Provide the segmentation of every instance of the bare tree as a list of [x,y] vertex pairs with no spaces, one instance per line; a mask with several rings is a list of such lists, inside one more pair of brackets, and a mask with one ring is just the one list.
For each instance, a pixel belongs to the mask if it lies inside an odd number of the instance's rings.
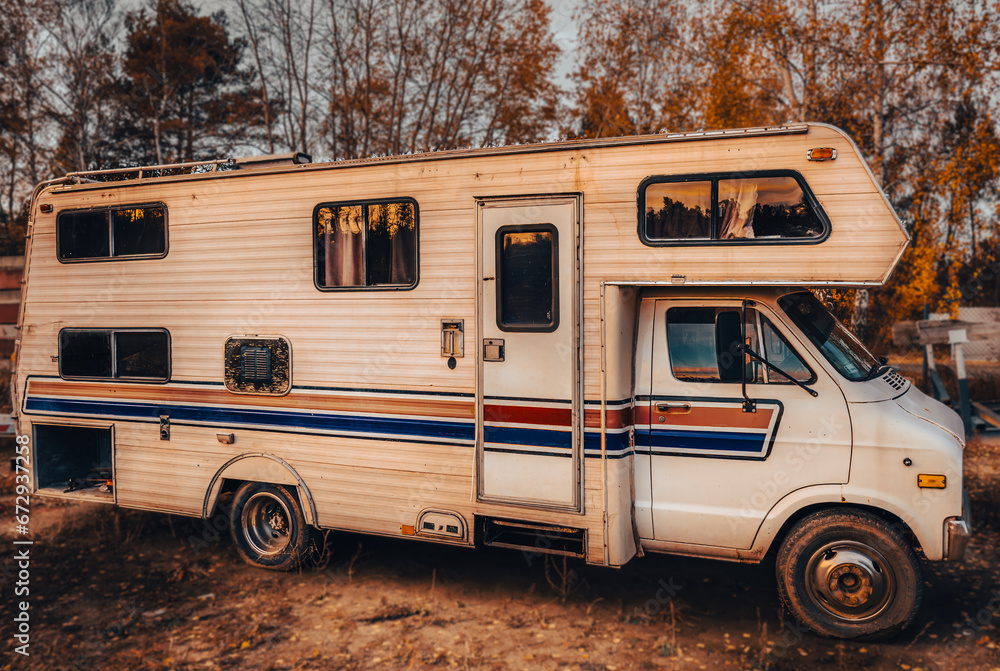
[[493,144],[542,140],[550,132],[556,119],[558,90],[551,79],[558,53],[548,23],[548,8],[539,0],[329,0],[329,31],[323,40],[329,108],[324,128],[334,155],[344,157],[436,150],[476,144]]
[[14,221],[21,219],[21,206],[35,183],[48,176],[47,161],[50,149],[45,143],[48,133],[44,97],[38,93],[45,90],[44,81],[46,66],[45,35],[37,19],[47,8],[47,3],[31,0],[0,0],[0,66],[4,72],[0,80],[0,201],[0,222],[9,228]]
[[46,94],[44,100],[46,113],[60,131],[60,138],[55,151],[55,163],[67,172],[99,167],[110,159],[107,152],[115,102],[113,97],[117,74],[113,42],[122,25],[116,0],[52,0],[49,11],[40,15],[39,22],[51,37],[50,67],[47,76],[40,81]]
[[236,0],[236,5],[243,23],[244,30],[254,58],[256,72],[261,88],[263,120],[268,146],[268,153],[275,153],[275,135],[270,88],[271,90],[269,73],[265,68],[265,62],[269,64],[273,62],[261,12],[258,4],[250,0]]

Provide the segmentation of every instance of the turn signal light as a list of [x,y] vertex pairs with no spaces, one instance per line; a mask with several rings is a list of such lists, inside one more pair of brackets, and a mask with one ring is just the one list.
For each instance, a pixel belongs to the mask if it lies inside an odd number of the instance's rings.
[[946,488],[946,475],[919,474],[917,482],[919,488]]
[[820,161],[833,160],[837,158],[837,151],[835,148],[824,147],[820,148],[814,148],[807,151],[807,159],[811,161]]

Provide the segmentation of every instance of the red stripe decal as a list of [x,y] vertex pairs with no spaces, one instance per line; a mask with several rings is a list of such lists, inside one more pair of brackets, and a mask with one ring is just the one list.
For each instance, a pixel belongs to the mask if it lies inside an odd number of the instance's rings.
[[[631,426],[632,422],[632,407],[627,407],[619,410],[608,410],[607,415],[607,429],[619,429]],[[585,428],[601,428],[601,419],[600,410],[596,409],[587,409],[585,412]]]
[[554,408],[502,405],[484,405],[484,421],[493,422],[561,426],[571,426],[572,412],[570,408]]
[[[759,407],[756,413],[744,413],[741,407],[734,402],[734,406],[724,407],[710,407],[693,405],[689,413],[661,413],[652,409],[650,405],[643,404],[636,407],[636,424],[654,424],[657,426],[696,426],[722,428],[753,429],[768,429],[774,408]],[[662,423],[658,422],[661,416],[666,420]]]

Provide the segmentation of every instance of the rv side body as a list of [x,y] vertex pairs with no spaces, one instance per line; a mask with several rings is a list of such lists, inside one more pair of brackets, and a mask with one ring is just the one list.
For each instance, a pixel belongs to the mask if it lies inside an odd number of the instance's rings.
[[[949,554],[943,519],[961,516],[961,454],[948,445],[950,484],[938,494],[894,484],[903,453],[881,449],[894,440],[877,394],[861,383],[851,392],[775,302],[799,286],[878,285],[888,278],[908,238],[850,139],[829,126],[804,125],[741,132],[462,151],[414,157],[48,186],[33,201],[15,389],[21,434],[31,435],[36,493],[195,516],[212,516],[222,493],[252,482],[280,485],[295,497],[309,526],[470,545],[482,543],[581,556],[591,563],[618,567],[645,549],[757,562],[788,525],[811,512],[848,503],[878,510],[904,523],[930,560]],[[822,236],[808,240],[697,240],[674,244],[642,239],[643,184],[707,180],[776,174],[798,175],[827,225]],[[734,406],[733,387],[671,378],[661,323],[677,300],[746,313],[748,299],[815,372],[816,399],[794,385],[774,385],[751,413]],[[326,287],[316,250],[317,231],[350,206],[366,214],[402,203],[412,212],[417,253],[409,284]],[[166,249],[154,258],[60,259],[56,232],[59,213],[151,204],[166,211]],[[77,379],[61,373],[60,340],[66,329],[126,333],[151,329],[168,337],[169,371],[164,380]],[[657,405],[677,401],[716,419],[708,429],[765,436],[768,447],[744,460],[694,446],[688,454],[652,449],[658,426],[686,421],[657,415]],[[507,251],[521,239],[544,243],[552,273],[549,302],[535,315],[511,302]],[[286,367],[283,387],[250,384],[247,351]],[[697,501],[699,474],[715,468],[719,492],[735,482],[744,492],[725,505]],[[82,479],[89,461],[110,469],[110,486],[65,490],[69,470]],[[652,495],[659,477],[681,498],[659,508]],[[813,148],[834,148],[836,160],[808,160]],[[656,537],[656,519],[677,521],[666,537]],[[85,444],[83,457],[45,441]],[[893,421],[901,428],[919,411],[909,408]],[[872,434],[861,433],[857,418],[867,411]],[[926,424],[951,422],[935,408]],[[828,409],[826,428],[809,422]]]

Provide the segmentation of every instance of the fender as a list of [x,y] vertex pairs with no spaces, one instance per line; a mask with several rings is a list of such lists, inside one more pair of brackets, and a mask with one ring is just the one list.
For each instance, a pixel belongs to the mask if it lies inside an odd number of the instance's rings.
[[945,518],[927,513],[941,507],[936,501],[951,495],[943,489],[913,489],[907,499],[885,490],[875,490],[864,487],[845,485],[843,494],[846,503],[884,510],[896,516],[914,535],[926,560],[937,561],[944,559]]
[[873,508],[887,512],[899,518],[915,536],[926,558],[932,561],[941,559],[943,555],[943,530],[927,524],[902,502],[885,496],[885,492],[864,490],[849,485],[823,485],[808,487],[789,493],[774,505],[758,530],[753,545],[753,552],[762,556],[770,547],[776,536],[788,519],[803,508],[819,505],[826,507],[835,507],[843,505]]
[[202,516],[206,519],[214,510],[223,480],[228,479],[295,486],[298,490],[305,520],[308,524],[315,525],[317,517],[314,500],[307,486],[292,466],[277,456],[264,453],[250,453],[235,457],[224,464],[216,473],[211,480],[204,500]]

